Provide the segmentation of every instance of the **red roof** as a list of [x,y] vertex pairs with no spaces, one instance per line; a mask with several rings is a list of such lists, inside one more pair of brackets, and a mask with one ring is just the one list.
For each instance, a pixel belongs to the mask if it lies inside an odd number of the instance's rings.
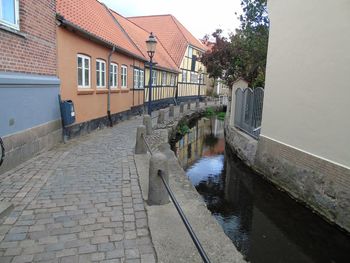
[[104,5],[95,0],[57,0],[57,13],[62,16],[65,20],[86,31],[112,44],[140,57],[145,57],[142,53],[121,29],[116,24],[112,16]]
[[179,68],[180,66],[188,45],[191,45],[204,51],[207,50],[198,39],[196,39],[173,15],[155,15],[153,16],[149,16],[129,17],[128,19],[141,27],[149,32],[154,32],[157,37],[163,44],[165,48]]
[[[145,42],[148,38],[150,33],[140,27],[126,18],[115,12],[111,10],[112,14],[120,25],[125,31],[133,42],[135,43],[138,48],[146,58],[148,58],[147,51],[146,42]],[[179,71],[177,66],[172,59],[163,46],[160,40],[157,38],[158,43],[154,58],[154,62],[156,62],[158,66],[170,69],[174,71]]]

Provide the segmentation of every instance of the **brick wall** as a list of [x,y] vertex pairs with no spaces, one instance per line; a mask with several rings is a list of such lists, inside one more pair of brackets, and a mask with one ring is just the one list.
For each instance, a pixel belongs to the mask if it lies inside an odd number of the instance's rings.
[[56,0],[20,0],[19,12],[20,18],[20,30],[25,36],[18,35],[0,28],[0,71],[15,72],[20,72],[37,74],[56,75],[56,31],[55,17],[56,9]]

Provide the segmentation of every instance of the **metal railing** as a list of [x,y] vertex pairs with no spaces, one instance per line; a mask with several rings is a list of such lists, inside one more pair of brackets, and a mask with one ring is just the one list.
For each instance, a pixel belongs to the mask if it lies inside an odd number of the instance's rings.
[[244,89],[238,88],[235,93],[236,97],[235,98],[235,107],[234,126],[240,129],[245,132],[249,135],[256,139],[259,139],[261,125],[263,104],[264,92],[264,88],[253,88],[255,89],[248,88]]
[[[171,189],[170,187],[164,178],[162,174],[161,170],[158,170],[158,175],[161,179],[173,203],[183,222],[190,236],[200,255],[204,263],[210,263],[210,260],[207,255],[193,229],[182,209]],[[142,137],[147,148],[151,155],[153,155],[151,148],[146,140],[145,136],[142,133],[141,137]]]
[[1,166],[5,157],[5,150],[3,142],[0,136],[0,166]]

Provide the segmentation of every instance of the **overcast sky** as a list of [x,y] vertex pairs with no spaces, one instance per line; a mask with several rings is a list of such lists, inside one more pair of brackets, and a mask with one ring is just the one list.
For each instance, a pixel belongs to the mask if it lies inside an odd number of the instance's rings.
[[210,34],[218,28],[220,28],[224,30],[226,34],[233,31],[239,26],[239,22],[234,12],[241,13],[240,0],[215,0],[213,1],[183,0],[106,0],[99,0],[112,9],[124,16],[135,16],[161,14],[173,14],[196,38],[201,38],[206,34]]

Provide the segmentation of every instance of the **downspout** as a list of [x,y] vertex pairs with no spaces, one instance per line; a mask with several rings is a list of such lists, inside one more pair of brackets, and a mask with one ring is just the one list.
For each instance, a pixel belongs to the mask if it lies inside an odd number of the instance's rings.
[[108,59],[108,74],[106,78],[107,83],[108,87],[107,105],[107,115],[110,125],[110,127],[113,127],[113,124],[111,116],[110,105],[111,88],[110,83],[110,77],[111,71],[110,73],[111,67],[111,57],[112,55],[115,51],[115,46],[113,46],[113,47],[109,54]]

